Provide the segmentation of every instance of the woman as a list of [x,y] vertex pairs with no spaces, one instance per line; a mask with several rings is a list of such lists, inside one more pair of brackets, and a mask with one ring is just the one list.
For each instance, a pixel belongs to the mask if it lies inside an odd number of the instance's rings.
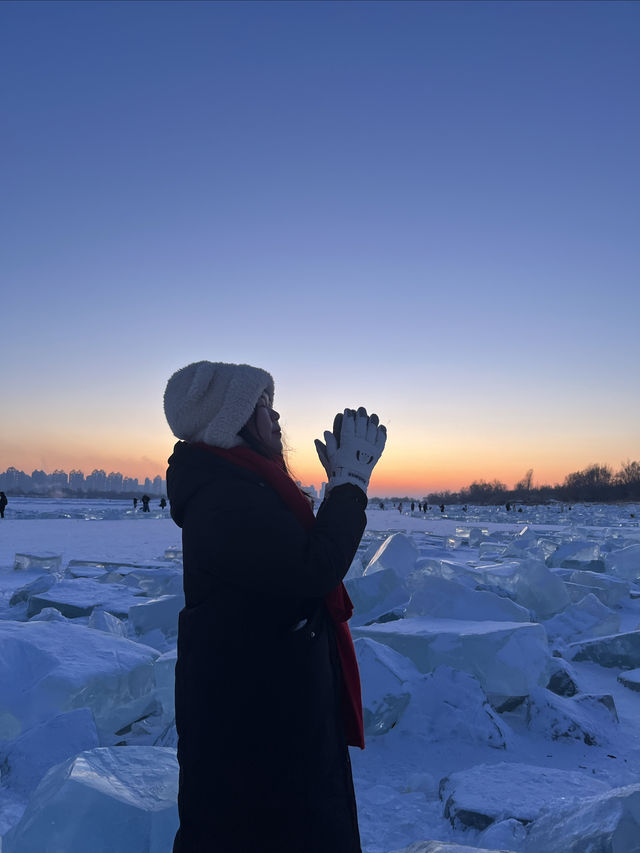
[[173,432],[180,439],[168,463],[167,486],[172,518],[182,528],[186,606],[180,614],[176,676],[176,719],[180,768],[179,825],[173,853],[357,853],[361,850],[347,744],[364,747],[358,671],[347,623],[353,609],[341,582],[355,554],[366,523],[366,493],[369,477],[384,448],[386,433],[375,415],[346,409],[316,448],[328,475],[327,495],[314,519],[308,500],[286,472],[278,414],[273,408],[273,377],[257,367],[202,361],[179,370],[169,379],[164,400],[166,417]]

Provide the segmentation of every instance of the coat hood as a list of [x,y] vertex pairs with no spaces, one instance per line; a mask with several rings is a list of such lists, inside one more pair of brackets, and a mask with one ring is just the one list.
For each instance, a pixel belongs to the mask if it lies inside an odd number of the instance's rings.
[[216,481],[243,479],[254,483],[260,479],[252,472],[241,468],[201,447],[184,442],[177,442],[169,460],[166,478],[171,517],[178,526],[182,527],[185,510],[189,502],[200,489]]

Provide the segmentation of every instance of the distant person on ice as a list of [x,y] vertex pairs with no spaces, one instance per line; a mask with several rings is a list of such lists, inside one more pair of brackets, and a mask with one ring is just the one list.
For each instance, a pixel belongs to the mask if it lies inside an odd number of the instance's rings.
[[138,499],[139,498],[135,497],[133,499],[133,503],[134,511],[137,507]]
[[358,669],[347,621],[353,608],[342,582],[354,557],[366,525],[366,493],[371,473],[384,448],[387,430],[364,409],[345,409],[315,447],[328,476],[325,497],[314,518],[309,501],[290,476],[285,462],[278,413],[273,409],[274,383],[270,374],[256,367],[203,361],[183,367],[170,378],[164,396],[165,415],[178,441],[168,464],[167,489],[172,517],[182,529],[186,607],[180,612],[175,690],[180,776],[178,802],[180,821],[173,853],[356,853],[361,850],[348,746],[365,746]]
[[159,502],[160,508],[164,510],[167,504],[166,500],[163,496]]
[[8,501],[6,495],[4,491],[0,491],[0,518],[4,518],[5,509],[7,505]]
[[150,497],[146,494],[141,497],[143,512],[149,512],[150,510],[149,505],[150,501]]

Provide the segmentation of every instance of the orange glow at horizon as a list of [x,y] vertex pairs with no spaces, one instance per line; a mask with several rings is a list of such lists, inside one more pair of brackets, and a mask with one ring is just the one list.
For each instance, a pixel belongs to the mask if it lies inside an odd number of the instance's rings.
[[0,472],[12,465],[30,475],[33,470],[43,470],[48,474],[57,469],[66,471],[81,470],[86,476],[96,469],[102,469],[107,474],[115,472],[144,481],[145,477],[153,478],[158,475],[165,477],[167,465],[167,459],[171,452],[173,444],[169,442],[164,450],[164,442],[147,443],[139,454],[133,453],[131,447],[121,449],[116,446],[103,446],[99,451],[77,444],[72,448],[43,442],[37,450],[26,450],[18,448],[0,448]]
[[[412,495],[418,498],[442,490],[456,491],[478,480],[501,480],[511,489],[532,467],[534,484],[554,485],[563,481],[566,475],[595,462],[610,465],[615,472],[624,460],[607,457],[594,446],[576,446],[569,452],[566,446],[519,447],[466,441],[457,446],[441,444],[437,449],[425,452],[423,442],[416,442],[412,436],[400,446],[389,444],[372,476],[369,493],[373,495]],[[35,469],[44,469],[48,474],[59,468],[69,473],[73,469],[81,469],[86,476],[96,469],[102,469],[108,474],[113,471],[142,480],[146,477],[165,476],[168,459],[176,439],[163,432],[145,436],[129,435],[124,439],[98,435],[94,450],[85,436],[67,436],[66,442],[53,435],[45,441],[32,439],[19,444],[3,442],[0,448],[0,472],[13,465],[29,474]],[[288,460],[293,475],[305,485],[319,486],[326,478],[311,442],[300,436],[296,436]],[[295,446],[305,447],[305,451],[296,451]]]
[[[441,459],[437,465],[421,464],[417,466],[404,460],[392,465],[387,462],[383,456],[371,477],[369,493],[376,495],[412,495],[418,498],[437,491],[457,491],[479,480],[492,481],[497,478],[511,488],[523,477],[528,469],[526,464],[516,462],[508,466],[492,467],[491,463],[475,467],[458,458]],[[304,484],[313,484],[317,486],[328,478],[318,462],[308,458],[303,459],[293,456],[289,461],[294,476]],[[554,485],[562,482],[568,473],[591,463],[567,467],[557,464],[534,467],[533,479],[536,485]]]
[[[458,460],[441,460],[437,466],[422,464],[418,467],[403,460],[392,465],[383,456],[371,479],[370,490],[371,494],[411,494],[418,496],[441,490],[457,490],[468,485],[475,480],[501,480],[511,487],[524,475],[526,468],[521,464],[498,470],[473,471]],[[146,477],[152,478],[159,474],[164,478],[166,473],[166,460],[171,452],[172,444],[164,452],[153,446],[148,454],[137,456],[133,454],[81,452],[60,449],[55,453],[49,452],[14,454],[0,453],[0,471],[12,465],[30,474],[35,469],[44,469],[48,474],[59,468],[69,473],[73,469],[81,469],[86,476],[96,469],[102,469],[108,474],[114,471],[142,480]],[[318,460],[309,455],[291,454],[289,461],[293,475],[306,485],[313,484],[318,487],[327,477]],[[569,470],[555,466],[539,472],[534,469],[534,482],[555,484],[562,481]]]

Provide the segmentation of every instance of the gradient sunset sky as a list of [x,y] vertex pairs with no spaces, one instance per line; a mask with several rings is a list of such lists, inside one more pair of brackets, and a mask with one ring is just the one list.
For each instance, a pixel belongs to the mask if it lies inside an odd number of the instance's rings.
[[173,441],[162,411],[163,388],[172,371],[193,360],[248,362],[271,371],[297,477],[317,485],[324,476],[312,444],[344,406],[366,405],[388,425],[388,447],[372,479],[372,494],[421,494],[497,477],[511,485],[532,467],[535,482],[554,482],[594,461],[613,465],[640,457],[640,4],[636,2],[143,2],[5,2],[0,4],[1,135],[0,468],[102,468],[140,477],[163,474]]

